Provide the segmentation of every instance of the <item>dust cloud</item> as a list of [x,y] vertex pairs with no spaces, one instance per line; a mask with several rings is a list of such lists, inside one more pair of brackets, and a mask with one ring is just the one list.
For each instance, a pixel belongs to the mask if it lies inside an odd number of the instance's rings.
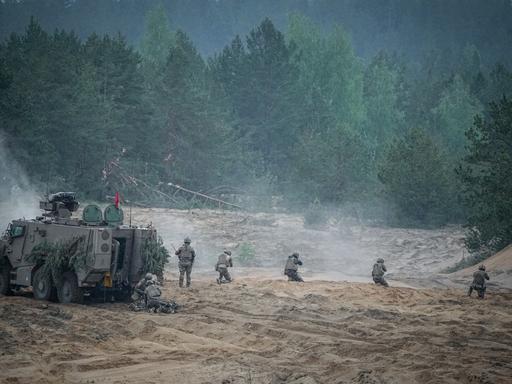
[[[242,275],[246,266],[250,272],[255,266],[269,278],[283,278],[283,269],[287,256],[294,252],[299,252],[304,263],[301,272],[306,280],[354,281],[371,282],[371,267],[378,257],[384,257],[391,278],[422,278],[441,271],[459,261],[463,248],[463,233],[460,227],[448,227],[432,230],[394,228],[368,225],[347,219],[332,219],[321,227],[312,227],[305,225],[303,216],[299,214],[208,210],[181,210],[158,208],[133,208],[133,224],[143,225],[152,222],[172,253],[172,245],[179,246],[185,236],[190,236],[197,255],[195,271],[209,273],[213,279],[215,274],[213,267],[216,256],[226,247],[232,251],[235,264],[234,273]],[[169,271],[175,271],[177,262],[173,257],[168,267]],[[244,255],[244,249],[251,248],[254,253],[251,259]]]
[[27,176],[25,171],[14,159],[11,152],[7,147],[7,143],[6,136],[0,131],[0,230],[4,230],[11,220],[21,218],[32,218],[40,214],[39,208],[39,195]]

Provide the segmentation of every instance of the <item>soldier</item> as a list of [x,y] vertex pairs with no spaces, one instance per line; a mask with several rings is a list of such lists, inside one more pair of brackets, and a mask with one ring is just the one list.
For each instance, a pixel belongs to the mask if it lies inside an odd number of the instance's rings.
[[229,267],[233,267],[231,253],[229,250],[225,250],[222,254],[218,256],[218,260],[214,269],[219,272],[219,276],[217,279],[217,284],[226,283],[230,283],[232,280],[228,270]]
[[156,313],[160,308],[160,301],[161,291],[160,289],[154,280],[149,280],[144,291],[146,298],[146,309],[149,311],[154,310]]
[[184,239],[184,243],[175,253],[179,259],[179,270],[180,274],[179,279],[179,286],[183,288],[183,283],[184,275],[186,272],[186,286],[189,287],[191,282],[191,274],[192,268],[194,261],[196,255],[194,249],[190,245],[192,240],[188,237]]
[[293,281],[302,282],[304,281],[300,275],[298,273],[298,265],[302,266],[302,262],[299,258],[299,253],[295,252],[290,256],[288,258],[285,267],[284,274],[288,277],[288,281]]
[[375,264],[374,264],[372,272],[373,281],[378,285],[382,285],[386,287],[390,286],[384,278],[384,274],[387,270],[384,264],[384,259],[380,258],[379,258]]
[[489,280],[489,276],[486,272],[486,268],[484,265],[480,265],[479,270],[474,272],[473,277],[473,281],[469,289],[468,296],[471,296],[474,288],[478,294],[478,298],[484,299],[486,288],[486,280]]
[[132,295],[132,300],[135,302],[141,300],[144,296],[144,291],[148,283],[148,282],[153,280],[153,275],[150,273],[146,273],[145,277],[142,279],[135,285],[133,294]]

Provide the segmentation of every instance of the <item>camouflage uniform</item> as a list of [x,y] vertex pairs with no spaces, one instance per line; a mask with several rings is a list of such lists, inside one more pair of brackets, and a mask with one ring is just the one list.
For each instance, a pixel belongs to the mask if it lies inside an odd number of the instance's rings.
[[146,298],[146,307],[149,311],[153,309],[157,311],[160,307],[160,301],[161,291],[160,289],[154,281],[150,281],[146,287],[144,291]]
[[189,287],[191,282],[191,274],[192,268],[194,261],[196,255],[194,249],[190,245],[191,240],[187,238],[184,243],[175,253],[179,259],[179,270],[180,274],[179,279],[179,286],[183,287],[184,274],[186,274],[186,286]]
[[480,266],[478,271],[474,272],[473,277],[473,281],[469,289],[468,295],[471,296],[473,289],[477,290],[478,296],[479,298],[484,299],[486,288],[486,280],[490,280],[488,275],[485,271],[485,266]]
[[382,285],[386,287],[390,286],[384,278],[384,274],[387,270],[384,264],[384,260],[380,257],[375,264],[374,264],[372,272],[373,281],[378,285]]
[[214,269],[219,272],[219,278],[217,278],[217,281],[220,285],[222,282],[231,282],[232,280],[228,270],[229,267],[233,267],[231,255],[231,251],[225,251],[220,255],[218,256],[218,260]]
[[143,279],[142,279],[135,285],[133,293],[131,297],[133,301],[137,301],[141,300],[144,296],[144,291],[148,284],[148,282],[153,280],[153,276],[151,273],[147,273]]
[[298,266],[303,264],[301,260],[299,259],[299,255],[298,253],[294,253],[288,257],[285,267],[284,274],[288,277],[288,281],[294,281],[301,282],[305,281],[302,278],[298,273]]

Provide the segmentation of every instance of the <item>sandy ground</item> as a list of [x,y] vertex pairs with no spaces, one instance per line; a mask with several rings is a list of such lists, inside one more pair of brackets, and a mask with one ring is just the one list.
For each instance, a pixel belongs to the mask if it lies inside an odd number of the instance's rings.
[[175,281],[166,283],[165,296],[174,298],[185,306],[178,314],[170,315],[129,312],[124,304],[97,304],[84,306],[43,303],[24,297],[0,298],[0,341],[2,348],[0,359],[0,381],[7,383],[293,383],[509,383],[512,376],[512,294],[491,294],[483,301],[466,297],[459,291],[403,288],[383,288],[368,284],[318,281],[300,284],[253,278],[239,279],[230,285],[216,285],[203,276],[195,280],[192,289],[177,290]]
[[[462,231],[456,227],[428,231],[369,227],[346,221],[331,222],[322,229],[305,228],[300,217],[292,215],[253,214],[212,211],[185,211],[142,209],[133,212],[133,223],[152,222],[159,230],[169,248],[180,243],[184,236],[191,235],[198,254],[192,289],[177,289],[176,259],[169,263],[163,295],[184,305],[177,314],[168,315],[130,312],[125,304],[63,305],[33,300],[30,296],[0,297],[0,383],[7,383],[253,383],[277,384],[350,383],[370,384],[449,383],[512,383],[512,295],[506,279],[489,286],[487,298],[483,301],[464,295],[470,274],[441,275],[441,271],[462,257]],[[225,247],[233,249],[235,283],[218,285],[214,282],[213,259]],[[303,254],[305,283],[288,283],[282,275],[284,257],[295,249]],[[391,288],[378,287],[370,283],[371,264],[380,256],[385,258],[390,274]],[[246,267],[236,263],[243,243],[252,245],[256,254]],[[497,261],[490,264],[491,283],[495,273],[511,274],[510,268]]]

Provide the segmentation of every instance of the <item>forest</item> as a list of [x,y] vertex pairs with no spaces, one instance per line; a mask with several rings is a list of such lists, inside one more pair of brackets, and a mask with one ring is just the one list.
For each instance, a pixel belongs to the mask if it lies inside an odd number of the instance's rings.
[[[206,193],[226,191],[234,194],[280,196],[287,209],[296,210],[312,207],[353,207],[362,217],[401,226],[440,226],[452,223],[466,224],[468,249],[483,256],[512,243],[512,72],[511,67],[512,7],[509,1],[491,1],[484,7],[480,1],[406,1],[303,1],[263,2],[203,1],[188,7],[185,1],[161,3],[154,1],[5,1],[0,2],[0,141],[8,156],[25,170],[31,182],[41,191],[77,190],[83,199],[104,200],[120,189],[128,200],[143,200],[141,189],[168,195],[171,184]],[[10,183],[1,182],[0,195],[13,193]],[[96,20],[90,13],[103,9]],[[1,173],[9,173],[5,161]],[[152,204],[163,204],[156,197]],[[116,13],[122,3],[124,12]]]

